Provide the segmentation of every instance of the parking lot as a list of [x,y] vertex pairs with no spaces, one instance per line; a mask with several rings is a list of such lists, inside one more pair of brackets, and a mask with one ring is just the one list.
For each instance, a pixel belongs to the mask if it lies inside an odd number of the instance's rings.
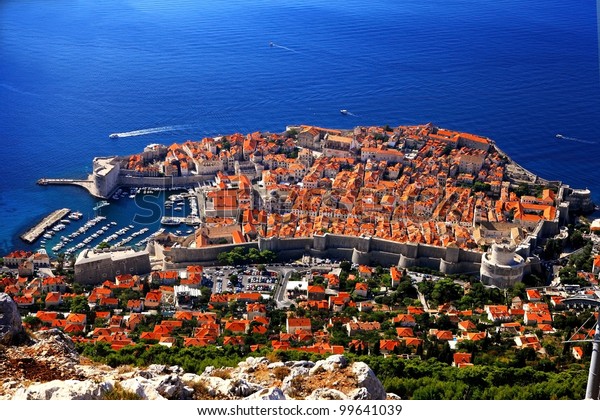
[[256,267],[248,266],[240,266],[236,267],[230,266],[224,266],[222,267],[209,267],[204,269],[202,285],[211,288],[213,293],[259,292],[263,294],[271,294],[280,276],[277,271],[267,269],[265,272],[260,272]]

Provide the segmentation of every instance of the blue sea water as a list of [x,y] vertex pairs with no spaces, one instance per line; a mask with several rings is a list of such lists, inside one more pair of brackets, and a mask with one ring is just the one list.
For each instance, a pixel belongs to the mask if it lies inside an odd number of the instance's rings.
[[[50,211],[66,206],[92,216],[96,200],[74,187],[40,187],[34,183],[41,177],[84,177],[91,169],[92,157],[135,153],[151,142],[169,143],[234,132],[283,131],[290,123],[349,128],[358,125],[433,124],[488,136],[522,165],[547,179],[559,179],[574,187],[589,188],[600,202],[599,154],[600,150],[600,85],[598,51],[598,16],[595,2],[559,0],[498,0],[490,3],[477,0],[351,0],[343,1],[307,0],[284,2],[273,0],[160,0],[5,0],[0,3],[0,211],[0,255],[16,248],[29,248],[17,236]],[[136,207],[133,200],[123,199],[102,210],[108,218],[127,226]],[[109,133],[176,125],[180,129],[110,141]],[[557,132],[576,140],[556,140]],[[342,107],[351,111],[352,115],[340,115]]]

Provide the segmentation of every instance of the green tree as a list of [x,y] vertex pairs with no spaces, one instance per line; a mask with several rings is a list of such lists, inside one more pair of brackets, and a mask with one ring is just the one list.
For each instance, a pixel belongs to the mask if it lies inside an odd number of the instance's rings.
[[74,313],[87,314],[90,310],[87,299],[85,296],[75,296],[75,297],[71,299],[69,307],[70,312]]
[[431,292],[431,299],[438,304],[455,301],[461,298],[463,294],[463,290],[461,286],[453,282],[452,280],[446,278],[440,280],[435,283]]
[[348,261],[342,261],[339,266],[344,272],[348,273],[351,271],[352,267],[351,263]]

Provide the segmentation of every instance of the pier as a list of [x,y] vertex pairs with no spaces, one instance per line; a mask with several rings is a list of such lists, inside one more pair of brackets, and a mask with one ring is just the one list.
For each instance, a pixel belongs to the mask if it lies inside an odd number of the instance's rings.
[[79,186],[85,188],[89,190],[93,185],[93,181],[89,179],[72,179],[62,178],[58,179],[48,178],[42,178],[37,181],[38,186],[39,185],[74,185]]
[[105,198],[100,196],[99,195],[95,186],[91,175],[86,179],[80,179],[58,178],[43,178],[38,180],[37,184],[42,186],[55,185],[68,185],[81,187],[87,190],[92,196],[100,198]]
[[44,232],[48,228],[56,223],[68,214],[69,214],[70,210],[69,208],[63,208],[53,212],[32,228],[19,237],[26,242],[32,243],[38,239]]

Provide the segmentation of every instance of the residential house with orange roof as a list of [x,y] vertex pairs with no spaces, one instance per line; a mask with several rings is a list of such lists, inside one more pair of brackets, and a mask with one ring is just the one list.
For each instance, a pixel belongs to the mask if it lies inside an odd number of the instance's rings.
[[527,300],[531,302],[537,302],[541,301],[542,298],[540,292],[536,289],[526,289]]
[[286,318],[286,329],[287,333],[291,334],[295,334],[299,330],[303,330],[307,332],[311,332],[311,320],[308,318]]
[[152,281],[162,285],[174,285],[179,278],[179,273],[176,271],[171,270],[167,271],[155,271],[151,273],[151,277]]
[[459,367],[474,366],[471,362],[472,354],[468,353],[464,353],[459,352],[455,353],[454,352],[452,366]]
[[542,346],[538,338],[535,334],[524,334],[526,335],[521,335],[514,337],[515,344],[520,348],[525,348],[527,347],[532,348],[537,351],[541,350]]
[[408,314],[413,315],[420,315],[424,314],[424,310],[422,307],[410,306],[410,304],[407,308]]
[[143,314],[133,313],[132,312],[127,319],[126,324],[128,329],[130,330],[134,330],[136,326],[144,322],[145,317]]
[[243,346],[245,342],[245,338],[242,336],[225,336],[223,339],[223,345],[238,346]]
[[550,312],[541,310],[543,311],[525,311],[524,316],[524,321],[523,319],[524,324],[530,326],[535,325],[548,324],[552,324],[552,316]]
[[87,317],[85,314],[71,313],[67,315],[66,320],[67,324],[74,324],[81,325],[85,326],[87,321]]
[[488,319],[495,323],[508,322],[512,320],[512,317],[508,310],[508,307],[505,305],[484,305],[484,309],[488,315]]
[[260,324],[262,325],[253,325],[250,332],[252,334],[256,334],[263,335],[267,333],[268,332],[268,328],[264,325]]
[[148,309],[155,309],[161,306],[162,294],[160,291],[151,291],[146,294],[144,301],[144,307]]
[[319,285],[311,285],[307,287],[307,298],[310,302],[310,300],[320,301],[325,299],[326,297],[325,293],[325,289],[323,286]]
[[262,296],[260,293],[256,292],[240,292],[235,295],[235,299],[239,302],[245,303],[258,302],[262,300]]
[[363,278],[370,279],[372,276],[372,268],[368,266],[363,265],[359,265],[358,270],[359,275]]
[[374,331],[380,331],[381,327],[380,323],[376,321],[369,322],[353,321],[349,321],[345,326],[349,337],[352,337],[360,333]]
[[471,321],[469,320],[464,321],[458,322],[458,329],[461,331],[466,331],[464,332],[477,330],[477,328],[475,324]]
[[220,294],[213,293],[210,297],[209,302],[211,306],[216,308],[219,307],[227,306],[229,302],[230,301],[235,299],[235,295],[230,293],[226,293]]
[[14,251],[3,257],[4,264],[8,267],[17,267],[26,260],[34,254],[29,251],[18,250]]
[[460,338],[461,340],[478,341],[485,339],[487,337],[487,333],[486,331],[483,331],[479,332],[462,332],[462,334]]
[[225,323],[224,330],[229,332],[233,334],[244,334],[248,333],[250,325],[250,321],[246,320],[232,320]]
[[47,308],[60,305],[63,302],[62,298],[62,294],[59,292],[52,292],[48,293],[45,299],[45,307]]
[[300,302],[299,305],[300,307],[305,308],[309,308],[315,310],[328,310],[329,308],[329,304],[327,300],[323,300],[319,301],[311,300],[312,301]]
[[202,347],[207,346],[216,342],[216,340],[209,338],[186,337],[184,337],[184,338],[184,344],[183,342],[184,347]]
[[399,284],[402,279],[402,273],[396,266],[392,266],[390,269],[391,285],[392,288],[398,287]]
[[52,324],[53,321],[57,319],[58,316],[58,312],[42,311],[38,311],[35,316],[44,324]]
[[366,298],[368,294],[369,290],[367,283],[357,282],[355,286],[354,293],[358,296],[360,296]]
[[401,344],[402,343],[398,340],[392,339],[381,339],[379,342],[380,352],[385,355],[387,355],[393,353]]
[[396,330],[397,334],[399,338],[414,337],[414,332],[412,328],[408,327],[397,327]]
[[254,320],[257,317],[265,317],[267,313],[266,305],[261,303],[248,303],[246,306],[246,318],[250,321]]
[[105,308],[109,308],[114,309],[118,307],[119,305],[119,300],[115,297],[101,297],[98,303],[99,306]]
[[140,299],[131,299],[127,301],[127,309],[131,311],[132,312],[142,312],[144,309],[144,301]]
[[352,301],[350,294],[346,292],[339,292],[337,296],[330,296],[329,301],[330,309],[335,312],[338,312],[344,309],[348,305],[353,302]]
[[434,335],[437,340],[442,341],[450,341],[454,340],[454,336],[451,331],[447,330],[433,330],[431,335]]
[[403,327],[415,327],[417,324],[415,319],[413,315],[409,314],[399,314],[393,318],[392,321],[395,325],[399,325]]
[[41,279],[40,289],[42,293],[55,292],[59,292],[63,293],[67,290],[67,285],[63,277],[49,277]]
[[177,320],[186,321],[190,321],[195,318],[194,317],[194,312],[187,310],[180,310],[176,311],[173,317]]

